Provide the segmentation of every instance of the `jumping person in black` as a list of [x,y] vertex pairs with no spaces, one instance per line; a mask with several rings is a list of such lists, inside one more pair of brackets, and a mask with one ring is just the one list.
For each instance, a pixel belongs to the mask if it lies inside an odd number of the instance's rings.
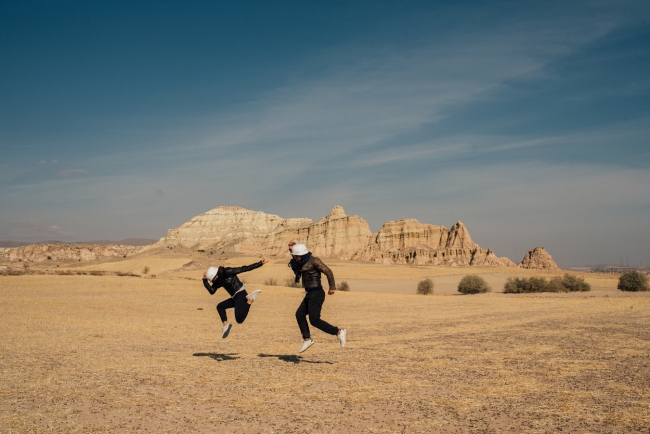
[[329,287],[328,294],[331,295],[335,294],[336,287],[333,272],[320,259],[312,256],[304,244],[290,244],[291,251],[293,258],[289,264],[296,274],[296,281],[302,277],[302,285],[306,292],[305,297],[296,312],[296,318],[304,340],[303,344],[299,352],[305,351],[315,343],[311,338],[309,328],[306,317],[309,316],[309,322],[315,327],[326,333],[337,336],[342,349],[346,344],[346,330],[335,327],[320,318],[322,307],[325,300],[325,292],[321,284],[321,273],[325,274],[328,280]]
[[212,296],[216,292],[218,288],[223,287],[231,297],[217,304],[216,308],[223,323],[222,338],[226,338],[231,330],[232,326],[227,320],[226,309],[234,308],[236,322],[239,324],[243,323],[249,313],[250,307],[262,290],[257,290],[249,294],[246,292],[245,287],[236,275],[238,274],[253,270],[260,267],[266,263],[266,260],[262,260],[257,263],[245,266],[233,268],[227,267],[211,267],[204,273],[203,280],[203,284]]

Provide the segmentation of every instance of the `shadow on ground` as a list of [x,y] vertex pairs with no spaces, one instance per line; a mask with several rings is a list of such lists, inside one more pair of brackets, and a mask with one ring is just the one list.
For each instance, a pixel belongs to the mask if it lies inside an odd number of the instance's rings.
[[312,361],[303,359],[301,356],[291,355],[280,355],[266,354],[260,353],[257,357],[266,358],[276,358],[282,361],[296,364],[301,363],[324,364],[333,364],[332,362],[326,361]]
[[214,360],[221,362],[221,361],[234,360],[238,359],[240,357],[233,357],[237,355],[237,353],[228,354],[214,353],[213,353],[194,353],[193,356],[198,357],[208,357],[213,359]]

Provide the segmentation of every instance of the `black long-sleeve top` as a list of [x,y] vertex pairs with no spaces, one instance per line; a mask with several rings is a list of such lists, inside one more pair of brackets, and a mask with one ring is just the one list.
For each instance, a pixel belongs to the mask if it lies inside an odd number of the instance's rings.
[[238,274],[253,270],[262,266],[263,264],[261,260],[260,262],[249,265],[240,267],[229,268],[231,267],[224,267],[222,271],[218,276],[218,278],[210,284],[207,278],[203,278],[203,283],[208,292],[212,295],[216,292],[218,288],[223,287],[229,294],[232,298],[236,292],[240,290],[243,284],[236,275]]

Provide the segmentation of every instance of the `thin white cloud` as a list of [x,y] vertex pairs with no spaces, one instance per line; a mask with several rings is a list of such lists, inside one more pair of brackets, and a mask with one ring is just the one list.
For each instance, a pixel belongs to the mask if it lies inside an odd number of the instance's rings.
[[41,160],[36,164],[42,165],[47,164],[47,161],[45,160]]
[[58,175],[65,178],[77,175],[88,175],[89,173],[87,170],[83,169],[66,169],[68,170],[61,171]]

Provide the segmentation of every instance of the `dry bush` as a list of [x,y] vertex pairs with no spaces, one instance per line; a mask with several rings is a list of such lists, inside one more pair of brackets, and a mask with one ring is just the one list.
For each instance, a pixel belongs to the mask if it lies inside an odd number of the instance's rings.
[[10,269],[9,268],[7,269],[0,271],[0,275],[3,276],[18,276],[26,274],[26,271],[24,270]]
[[427,295],[433,293],[434,288],[434,284],[432,280],[427,278],[427,279],[420,281],[418,284],[416,292],[418,294]]
[[54,272],[58,275],[71,275],[73,274],[71,270],[57,270]]
[[341,281],[338,287],[338,290],[347,292],[350,291],[350,287],[347,281]]
[[485,280],[480,276],[474,274],[470,274],[463,277],[459,283],[458,287],[458,291],[464,294],[474,294],[490,292],[491,288]]
[[151,269],[147,266],[145,266],[142,271],[142,273],[146,275],[150,270]]
[[139,277],[141,276],[133,273],[127,272],[117,272],[115,273],[117,276],[126,277]]
[[301,288],[302,286],[300,282],[295,282],[295,279],[293,278],[287,278],[285,282],[285,286],[295,288]]
[[562,277],[562,285],[570,292],[587,292],[591,290],[591,285],[585,281],[582,277],[571,275],[567,273]]
[[101,271],[93,270],[94,271],[89,271],[88,274],[95,276],[101,276],[105,275],[105,272]]
[[543,278],[534,277],[526,278],[515,278],[509,277],[504,286],[504,293],[530,293],[553,292],[558,292],[559,287],[556,282],[551,284]]
[[617,288],[622,291],[629,291],[633,292],[644,291],[650,291],[650,286],[648,282],[648,277],[636,270],[632,270],[624,273],[620,276]]
[[278,286],[278,282],[276,278],[267,278],[266,280],[265,278],[264,284],[268,286]]

